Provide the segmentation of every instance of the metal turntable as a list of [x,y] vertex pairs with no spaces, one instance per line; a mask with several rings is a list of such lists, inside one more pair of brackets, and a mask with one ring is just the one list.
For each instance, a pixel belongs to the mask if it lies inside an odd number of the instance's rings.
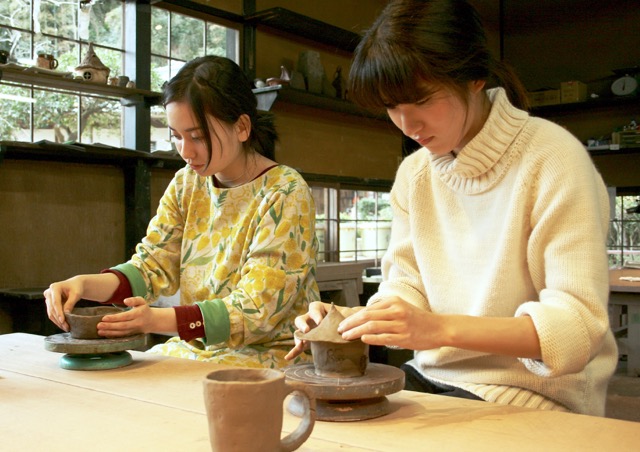
[[141,334],[120,338],[82,339],[76,339],[71,337],[70,333],[62,333],[46,337],[44,341],[46,350],[54,352],[65,353],[60,360],[60,368],[71,370],[101,370],[112,369],[126,366],[132,363],[132,355],[126,351],[144,346],[146,342],[146,334]]

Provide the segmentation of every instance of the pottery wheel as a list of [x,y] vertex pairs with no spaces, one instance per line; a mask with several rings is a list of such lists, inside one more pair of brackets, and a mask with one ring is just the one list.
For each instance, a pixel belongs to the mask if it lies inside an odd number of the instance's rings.
[[[316,374],[312,363],[293,366],[285,370],[285,378],[291,382],[302,383],[307,391],[316,398],[316,419],[328,421],[353,421],[369,419],[384,415],[390,412],[389,402],[385,396],[398,392],[404,388],[405,374],[400,368],[376,363],[369,363],[364,375],[360,377],[342,378],[325,377]],[[303,412],[303,403],[300,396],[294,394],[287,406],[288,411],[297,416],[301,416]]]
[[87,339],[76,339],[71,337],[70,333],[62,333],[46,337],[44,342],[46,350],[54,352],[66,353],[60,360],[60,366],[65,369],[74,370],[103,370],[123,367],[132,363],[132,355],[125,350],[143,347],[146,342],[146,335],[142,334],[121,338]]

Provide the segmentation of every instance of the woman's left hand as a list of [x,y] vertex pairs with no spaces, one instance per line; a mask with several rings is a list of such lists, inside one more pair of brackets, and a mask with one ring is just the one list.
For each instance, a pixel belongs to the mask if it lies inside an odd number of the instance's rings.
[[109,338],[129,336],[135,334],[151,332],[154,314],[152,309],[142,297],[132,297],[124,300],[124,302],[130,309],[121,313],[113,314],[105,316],[97,326],[99,335]]
[[442,346],[442,334],[444,321],[442,317],[412,305],[398,297],[389,297],[365,308],[343,320],[338,329],[345,340],[353,340],[359,338],[364,342],[371,345],[394,346],[406,349],[419,350],[433,349]]

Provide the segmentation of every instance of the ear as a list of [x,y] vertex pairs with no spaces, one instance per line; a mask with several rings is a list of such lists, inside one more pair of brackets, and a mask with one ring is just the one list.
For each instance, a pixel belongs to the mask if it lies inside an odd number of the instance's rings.
[[470,82],[469,83],[469,87],[470,91],[472,94],[476,94],[482,90],[486,85],[486,80],[475,80]]
[[247,114],[242,114],[235,123],[234,128],[237,137],[240,142],[246,142],[249,138],[251,131],[252,126],[250,118]]

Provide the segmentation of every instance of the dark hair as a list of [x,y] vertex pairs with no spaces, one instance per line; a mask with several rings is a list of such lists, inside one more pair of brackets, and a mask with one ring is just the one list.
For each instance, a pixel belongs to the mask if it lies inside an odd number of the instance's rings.
[[524,87],[516,75],[506,63],[496,60],[488,49],[486,35],[477,11],[465,0],[395,0],[388,4],[356,48],[349,78],[349,97],[357,103],[367,108],[378,109],[405,103],[417,103],[442,86],[452,89],[466,102],[469,82],[479,80],[487,81],[487,85],[503,86],[511,102],[518,108],[528,110],[528,101]]
[[243,113],[249,116],[251,123],[251,133],[244,145],[246,152],[256,151],[270,159],[274,159],[275,142],[278,138],[274,123],[273,115],[267,112],[257,110],[257,100],[252,90],[252,84],[238,65],[230,59],[217,56],[203,56],[187,62],[163,89],[163,106],[173,102],[185,102],[190,105],[197,123],[201,129],[206,143],[210,161],[212,153],[211,131],[207,119],[208,114],[228,124],[234,124]]

